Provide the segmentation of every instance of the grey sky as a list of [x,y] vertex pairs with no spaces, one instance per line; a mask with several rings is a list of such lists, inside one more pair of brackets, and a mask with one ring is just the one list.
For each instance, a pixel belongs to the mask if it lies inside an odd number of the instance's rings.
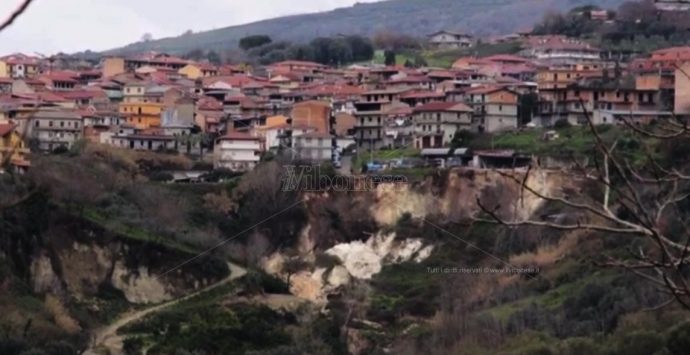
[[[156,38],[178,35],[189,29],[196,31],[225,27],[284,15],[328,10],[339,7],[352,5],[356,2],[372,2],[376,0],[251,0],[247,1],[225,0],[35,0],[27,12],[11,27],[0,34],[0,55],[16,52],[51,54],[61,51],[72,52],[88,49],[101,50],[117,47],[139,40],[144,33],[150,33]],[[5,18],[16,8],[21,0],[0,0],[0,17]]]

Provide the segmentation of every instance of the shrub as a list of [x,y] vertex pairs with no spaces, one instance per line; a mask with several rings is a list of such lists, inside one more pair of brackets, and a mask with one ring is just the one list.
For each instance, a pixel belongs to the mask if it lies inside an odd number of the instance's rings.
[[[639,331],[635,331],[624,335],[618,339],[614,353],[622,355],[644,355],[653,354],[663,349],[664,347],[664,342],[662,336],[656,332],[641,330]],[[682,353],[687,354],[687,348],[684,348]]]
[[136,355],[141,354],[144,346],[144,340],[138,337],[129,337],[123,341],[123,350],[125,354],[130,355]]
[[168,182],[173,180],[175,176],[167,172],[157,171],[152,173],[151,173],[149,177],[150,180],[156,182]]
[[593,355],[601,354],[602,350],[592,339],[588,338],[575,337],[567,339],[560,343],[558,347],[559,354],[566,355],[578,355],[582,354]]
[[214,169],[213,164],[205,161],[196,161],[192,166],[192,170],[211,171]]
[[65,341],[57,341],[48,343],[45,347],[46,352],[52,355],[72,355],[77,353],[77,351],[73,345]]
[[246,292],[253,294],[258,293],[281,294],[289,294],[289,289],[287,284],[282,280],[276,277],[263,272],[253,271],[249,271],[242,281],[245,287]]
[[65,154],[69,152],[69,150],[66,146],[62,145],[59,146],[53,149],[52,153],[58,155],[60,155]]
[[88,143],[88,141],[87,141],[83,139],[74,142],[69,150],[69,155],[72,156],[77,156],[81,154],[85,149]]
[[235,172],[231,170],[223,168],[219,168],[221,169],[216,169],[208,173],[205,177],[206,181],[211,182],[219,182],[224,180],[228,180],[236,177],[242,175],[241,173]]
[[25,349],[26,345],[24,342],[19,340],[10,338],[11,339],[0,339],[0,354],[6,354],[10,355],[17,354],[21,353],[23,349]]
[[335,256],[329,254],[323,253],[318,253],[315,257],[315,266],[319,268],[323,268],[330,269],[334,267],[342,264],[339,258]]
[[558,119],[554,124],[554,128],[557,129],[562,129],[569,128],[572,126],[568,120],[566,119]]
[[667,338],[667,342],[666,346],[672,354],[677,355],[687,354],[688,349],[690,349],[690,322],[686,322],[673,328],[669,333]]

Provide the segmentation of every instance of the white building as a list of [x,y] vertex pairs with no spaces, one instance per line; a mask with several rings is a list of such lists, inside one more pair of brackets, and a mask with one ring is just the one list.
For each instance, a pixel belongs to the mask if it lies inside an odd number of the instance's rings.
[[214,164],[215,168],[224,168],[236,171],[246,171],[251,170],[259,163],[263,150],[263,143],[260,138],[252,136],[248,134],[236,132],[232,132],[217,139],[214,149]]
[[263,138],[266,150],[277,150],[286,140],[287,132],[291,131],[292,136],[297,136],[308,133],[314,132],[317,129],[307,126],[293,125],[285,124],[269,127],[260,127],[256,129],[257,134]]
[[659,10],[666,11],[690,11],[690,0],[654,0],[655,5]]
[[527,57],[533,58],[545,64],[563,64],[587,62],[595,62],[601,60],[601,50],[580,39],[557,35],[548,35],[546,36],[534,36],[528,39],[525,44],[527,49],[523,50],[521,54]]
[[458,33],[442,30],[428,35],[429,40],[429,44],[437,48],[447,49],[460,48],[468,48],[473,46],[473,37],[469,35],[465,34]]
[[51,151],[59,147],[71,148],[74,143],[83,138],[83,117],[75,111],[58,109],[52,110],[47,109],[38,111],[28,120],[30,137],[38,143],[38,148],[42,151]]
[[299,159],[311,161],[325,161],[331,159],[332,151],[332,137],[327,134],[314,132],[312,133],[307,133],[293,137],[293,148]]
[[472,129],[472,120],[474,110],[470,107],[463,103],[451,102],[434,102],[414,108],[413,125],[414,129],[415,145],[418,149],[429,148],[440,148],[449,145],[457,131]]

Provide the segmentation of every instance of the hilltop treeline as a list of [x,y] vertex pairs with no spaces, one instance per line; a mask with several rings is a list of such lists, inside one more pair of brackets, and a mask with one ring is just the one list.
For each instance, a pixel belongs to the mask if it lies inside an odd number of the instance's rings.
[[[374,53],[374,45],[370,39],[362,36],[354,35],[350,36],[324,37],[316,38],[306,44],[297,44],[286,41],[273,42],[268,36],[253,36],[242,39],[246,43],[243,47],[249,57],[260,64],[264,65],[286,60],[300,60],[317,62],[325,65],[336,66],[361,61],[372,60]],[[262,41],[255,41],[258,37]],[[250,45],[253,43],[258,45]]]
[[690,38],[690,34],[687,30],[690,26],[690,16],[682,12],[659,11],[651,0],[624,2],[616,11],[608,11],[608,16],[606,20],[592,16],[593,11],[603,10],[597,6],[583,6],[574,8],[567,12],[550,12],[534,27],[533,33],[539,35],[551,34],[556,35],[565,35],[573,37],[588,37],[599,40],[602,47],[622,45],[640,51],[671,45],[686,43]]

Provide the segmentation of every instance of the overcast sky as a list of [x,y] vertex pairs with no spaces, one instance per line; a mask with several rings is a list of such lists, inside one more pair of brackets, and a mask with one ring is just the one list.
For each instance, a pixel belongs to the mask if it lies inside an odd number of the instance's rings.
[[[229,0],[35,0],[26,13],[8,29],[0,33],[0,54],[7,54],[17,52],[49,54],[59,52],[74,52],[88,49],[95,50],[103,50],[121,46],[138,40],[146,33],[151,33],[156,38],[179,35],[189,29],[196,31],[213,29],[291,14],[321,11],[352,5],[357,2],[372,2],[376,0],[251,0],[247,1]],[[4,19],[16,8],[21,0],[0,0],[0,17]]]

